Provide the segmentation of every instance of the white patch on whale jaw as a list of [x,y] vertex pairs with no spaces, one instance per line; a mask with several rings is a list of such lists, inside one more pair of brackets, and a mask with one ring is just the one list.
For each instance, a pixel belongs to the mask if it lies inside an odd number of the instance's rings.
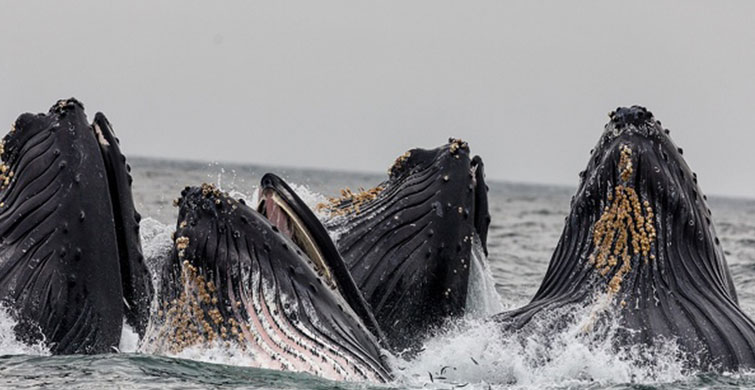
[[109,147],[110,145],[106,138],[105,138],[99,125],[95,123],[94,125],[93,123],[93,128],[98,141],[100,145]]

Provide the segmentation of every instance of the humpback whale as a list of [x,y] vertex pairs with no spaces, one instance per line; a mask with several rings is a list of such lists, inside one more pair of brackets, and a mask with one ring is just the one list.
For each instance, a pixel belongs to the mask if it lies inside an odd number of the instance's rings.
[[567,305],[589,305],[608,301],[604,310],[592,311],[596,326],[608,318],[618,323],[620,330],[614,340],[617,346],[642,345],[651,346],[663,340],[672,340],[677,344],[689,369],[730,370],[755,366],[755,324],[739,307],[731,275],[713,225],[709,208],[697,180],[682,156],[683,151],[672,142],[668,131],[643,107],[634,106],[630,108],[619,108],[613,112],[581,178],[578,189],[572,200],[570,213],[541,285],[531,302],[524,307],[496,316],[506,329],[524,329],[542,313]]
[[326,223],[327,228],[338,235],[337,247],[357,285],[370,305],[391,349],[396,352],[417,349],[426,335],[445,321],[464,313],[468,291],[470,258],[474,243],[479,243],[487,254],[486,241],[490,220],[482,159],[478,156],[471,158],[468,143],[457,139],[450,139],[448,144],[434,149],[413,149],[398,158],[388,171],[389,178],[373,189],[356,192],[343,190],[340,198],[333,198],[317,207],[328,212],[331,217]]
[[16,333],[20,339],[33,343],[42,341],[56,354],[111,352],[119,343],[124,317],[140,335],[146,328],[152,291],[151,281],[143,259],[139,237],[139,215],[134,208],[129,170],[111,126],[103,114],[97,113],[92,124],[87,123],[83,105],[74,99],[59,100],[46,114],[22,114],[2,141],[2,163],[0,167],[0,300],[17,320]]
[[345,299],[341,292],[348,293],[349,275],[335,269],[329,255],[333,249],[321,247],[310,229],[299,219],[288,219],[288,204],[274,192],[262,193],[266,201],[259,213],[211,185],[205,184],[200,187],[186,187],[176,204],[180,207],[173,251],[162,276],[158,317],[147,332],[147,343],[157,352],[179,352],[189,347],[219,344],[246,351],[256,367],[315,374],[329,379],[380,382],[389,380],[391,376],[377,338],[369,330],[375,324],[365,325],[364,307],[359,307],[359,297]]

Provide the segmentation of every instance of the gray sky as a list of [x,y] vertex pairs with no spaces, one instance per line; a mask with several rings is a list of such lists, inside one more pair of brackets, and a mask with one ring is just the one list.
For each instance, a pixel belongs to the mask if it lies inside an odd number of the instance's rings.
[[45,111],[57,98],[75,96],[85,103],[91,118],[98,109],[110,118],[127,154],[384,172],[396,156],[415,146],[434,147],[453,135],[469,141],[473,152],[484,157],[489,178],[575,185],[611,109],[620,105],[645,104],[671,130],[706,193],[755,196],[755,130],[755,1],[664,1],[640,2],[584,1],[296,1],[133,1],[114,3],[101,1],[0,1],[0,120],[9,126],[19,113]]

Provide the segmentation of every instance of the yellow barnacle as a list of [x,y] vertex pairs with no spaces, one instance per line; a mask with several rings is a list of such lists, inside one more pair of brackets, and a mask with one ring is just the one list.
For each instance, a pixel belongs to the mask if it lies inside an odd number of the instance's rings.
[[329,198],[327,203],[319,203],[316,207],[316,211],[328,210],[331,215],[344,215],[353,213],[358,214],[363,206],[376,198],[383,189],[384,188],[379,186],[368,190],[361,189],[360,187],[359,192],[355,193],[348,188],[342,189],[340,198]]
[[655,239],[654,216],[652,208],[647,200],[641,203],[635,190],[628,182],[633,172],[631,156],[633,151],[627,145],[622,145],[619,164],[620,174],[623,184],[618,184],[614,189],[613,194],[609,193],[607,197],[610,204],[605,206],[600,217],[592,228],[594,252],[589,256],[589,261],[603,277],[613,273],[608,281],[608,294],[617,294],[620,290],[623,279],[632,269],[632,258],[639,255],[646,260],[655,259],[655,255],[650,255],[651,246]]
[[184,236],[180,236],[182,237],[178,237],[175,241],[176,245],[177,250],[182,250],[187,248],[190,242],[189,238]]

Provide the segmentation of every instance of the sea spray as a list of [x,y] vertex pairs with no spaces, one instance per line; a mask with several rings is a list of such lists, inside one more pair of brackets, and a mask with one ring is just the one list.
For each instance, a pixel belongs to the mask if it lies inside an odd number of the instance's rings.
[[[154,291],[159,291],[160,285],[160,276],[163,272],[163,268],[170,255],[173,245],[172,235],[175,230],[175,225],[166,225],[150,217],[142,218],[140,225],[140,230],[142,249],[146,264],[152,277]],[[153,301],[156,301],[157,295],[156,293]]]
[[470,265],[469,281],[466,306],[466,315],[472,318],[485,318],[503,311],[505,306],[502,303],[501,298],[495,288],[495,281],[493,277],[485,254],[478,236],[474,235]]
[[16,336],[14,329],[17,323],[7,308],[0,306],[0,355],[38,355],[43,356],[50,355],[50,350],[45,346],[44,339],[34,344],[25,343],[19,340]]
[[140,340],[138,333],[135,332],[131,326],[127,324],[124,319],[122,330],[120,342],[118,348],[118,352],[123,353],[127,353],[136,352],[139,346]]
[[[614,316],[606,315],[587,332],[586,325],[597,308],[604,311],[603,299],[597,298],[592,305],[581,306],[575,305],[559,308],[535,317],[525,330],[507,333],[499,322],[492,320],[467,317],[449,326],[444,333],[426,341],[423,351],[411,362],[395,361],[399,382],[414,386],[445,388],[449,385],[471,384],[471,388],[486,388],[491,383],[493,388],[539,388],[583,386],[598,384],[625,383],[646,384],[656,382],[672,382],[687,377],[679,351],[673,341],[658,341],[653,347],[639,346],[616,348],[615,337],[621,328]],[[565,317],[570,318],[566,324],[562,323]]]

